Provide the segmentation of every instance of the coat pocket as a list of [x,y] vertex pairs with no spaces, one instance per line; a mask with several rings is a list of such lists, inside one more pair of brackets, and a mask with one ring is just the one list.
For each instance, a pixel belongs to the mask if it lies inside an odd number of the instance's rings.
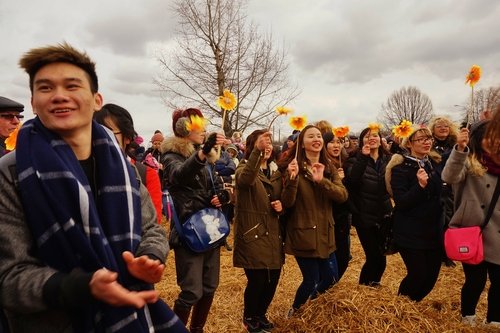
[[255,241],[268,234],[267,229],[264,223],[260,222],[259,223],[253,226],[247,230],[243,233],[242,238],[245,243],[250,243]]
[[287,236],[290,241],[290,244],[293,249],[300,251],[313,251],[317,249],[317,229],[316,225],[311,227],[296,227],[290,230]]

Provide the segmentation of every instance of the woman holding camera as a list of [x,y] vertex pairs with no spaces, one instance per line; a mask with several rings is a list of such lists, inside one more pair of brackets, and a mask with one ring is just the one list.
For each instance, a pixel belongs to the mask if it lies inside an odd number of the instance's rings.
[[[199,109],[190,108],[185,110],[175,110],[172,115],[174,136],[164,140],[160,148],[163,154],[162,163],[164,167],[163,182],[163,188],[167,189],[172,197],[174,206],[180,222],[183,223],[191,215],[206,207],[221,207],[221,203],[214,187],[220,190],[221,184],[218,177],[213,177],[213,164],[217,158],[215,152],[212,148],[223,143],[226,138],[221,134],[212,133],[208,138],[202,148],[200,148],[205,140],[205,132],[203,115]],[[213,300],[214,294],[219,282],[220,260],[220,246],[202,253],[194,253],[182,243],[172,223],[171,226],[170,245],[174,249],[176,266],[177,282],[181,291],[174,304],[174,311],[186,325],[193,307],[190,325],[190,332],[202,332]]]
[[245,154],[236,171],[236,204],[234,254],[233,258],[234,266],[243,268],[248,281],[244,295],[244,306],[243,323],[248,332],[259,332],[272,329],[274,325],[266,317],[267,310],[274,296],[284,261],[283,242],[280,231],[278,216],[282,211],[281,201],[279,200],[281,192],[281,177],[272,177],[277,168],[276,163],[269,161],[273,153],[270,135],[266,130],[256,130],[247,137]]

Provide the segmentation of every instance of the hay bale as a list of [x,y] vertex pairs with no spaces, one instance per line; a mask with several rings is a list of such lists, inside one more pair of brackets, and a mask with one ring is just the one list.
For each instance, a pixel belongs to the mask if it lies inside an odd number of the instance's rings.
[[[460,323],[460,290],[464,279],[461,264],[454,268],[442,267],[439,278],[433,291],[422,301],[418,303],[397,295],[398,285],[407,272],[399,254],[389,256],[381,287],[375,288],[358,285],[359,272],[364,261],[364,255],[355,231],[351,229],[351,249],[353,258],[341,281],[324,294],[306,304],[288,320],[287,314],[301,280],[301,275],[294,257],[287,256],[275,297],[268,311],[268,318],[276,324],[275,332],[368,332],[372,333],[391,332],[489,332],[483,327],[471,328]],[[242,332],[243,293],[246,286],[246,279],[243,270],[232,266],[232,253],[221,248],[221,269],[220,282],[206,327],[205,332]],[[169,256],[163,280],[155,286],[162,297],[171,307],[179,292],[176,282],[174,256],[172,251]],[[485,318],[487,293],[483,292],[478,307],[477,315],[480,322]],[[232,244],[232,235],[228,240]]]

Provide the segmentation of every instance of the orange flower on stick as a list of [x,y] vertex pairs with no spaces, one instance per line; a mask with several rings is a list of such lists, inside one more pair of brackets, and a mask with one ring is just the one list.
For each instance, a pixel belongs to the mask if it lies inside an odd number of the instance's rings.
[[290,118],[289,123],[292,128],[299,131],[303,129],[307,124],[307,118],[304,116],[295,116]]
[[332,129],[334,135],[338,138],[342,138],[346,137],[350,130],[348,126],[341,126]]
[[369,124],[368,125],[369,130],[370,128],[370,132],[379,133],[380,129],[380,124],[376,123],[371,123]]
[[465,83],[470,85],[472,87],[480,80],[481,74],[481,67],[477,65],[473,65],[470,69],[469,73],[466,75],[466,79]]
[[19,124],[17,128],[12,132],[10,134],[5,140],[6,149],[10,151],[14,150],[16,147],[17,138],[18,132],[21,126],[21,124]]
[[277,113],[273,119],[271,121],[268,127],[268,131],[271,127],[271,126],[273,123],[279,116],[284,115],[286,116],[287,115],[293,112],[292,109],[288,108],[284,106],[278,106],[276,109],[276,113]]
[[218,97],[216,103],[219,107],[225,111],[230,111],[234,109],[237,105],[237,100],[234,94],[231,93],[230,90],[226,89],[223,91],[223,95]]
[[395,136],[401,138],[405,138],[410,136],[413,131],[412,123],[411,122],[407,120],[403,120],[399,125],[393,127],[392,131]]
[[190,132],[195,131],[200,132],[204,131],[206,123],[206,119],[198,116],[199,115],[191,115],[190,118],[190,122],[186,122],[186,130]]

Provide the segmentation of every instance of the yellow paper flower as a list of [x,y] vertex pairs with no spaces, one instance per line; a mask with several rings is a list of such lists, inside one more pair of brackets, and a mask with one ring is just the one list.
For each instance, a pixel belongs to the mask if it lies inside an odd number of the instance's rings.
[[291,113],[292,113],[292,109],[282,106],[280,106],[276,108],[276,111],[278,115],[287,115]]
[[197,115],[191,115],[190,118],[190,122],[186,122],[186,130],[190,132],[195,131],[201,132],[204,131],[206,123],[206,119]]
[[219,96],[216,102],[217,105],[224,110],[227,111],[233,110],[237,105],[237,100],[234,94],[232,94],[228,89],[224,89],[223,96]]
[[473,65],[470,69],[469,73],[466,75],[466,79],[465,83],[467,84],[467,83],[472,87],[480,80],[481,74],[481,67],[477,65]]
[[400,138],[404,138],[409,137],[412,133],[413,131],[413,127],[411,122],[407,120],[403,120],[399,125],[393,127],[392,131],[395,136]]
[[332,129],[334,135],[338,138],[344,138],[348,134],[350,130],[348,126],[341,126]]
[[6,149],[10,151],[14,150],[16,146],[18,132],[21,126],[20,122],[18,126],[13,132],[10,133],[10,134],[5,140]]
[[378,133],[380,130],[380,124],[376,123],[370,123],[369,125],[368,123],[368,128],[369,128],[371,132]]
[[304,116],[297,116],[289,118],[289,122],[290,126],[295,130],[302,130],[307,124],[307,118]]

